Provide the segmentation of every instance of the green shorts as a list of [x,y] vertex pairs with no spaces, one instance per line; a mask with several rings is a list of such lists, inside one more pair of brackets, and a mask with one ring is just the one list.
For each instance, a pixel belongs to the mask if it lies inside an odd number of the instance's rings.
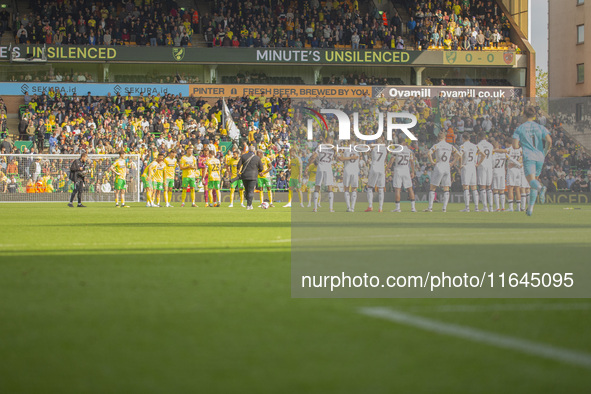
[[196,187],[196,182],[195,178],[182,178],[182,188],[184,189],[188,187],[195,189]]
[[269,189],[271,188],[271,184],[270,179],[264,178],[258,178],[258,180],[257,184],[259,189]]
[[244,189],[244,186],[242,180],[237,180],[231,184],[231,189]]
[[122,179],[118,178],[120,179],[116,179],[114,189],[117,190],[125,190],[126,182],[126,180]]
[[174,188],[174,179],[170,178],[167,178],[164,183],[164,186],[168,188]]
[[301,187],[299,179],[294,178],[290,178],[289,183],[289,187],[296,188],[294,189],[299,189]]
[[220,189],[220,181],[208,181],[208,189]]
[[163,183],[164,182],[153,182],[153,189],[156,190],[162,191],[164,190]]

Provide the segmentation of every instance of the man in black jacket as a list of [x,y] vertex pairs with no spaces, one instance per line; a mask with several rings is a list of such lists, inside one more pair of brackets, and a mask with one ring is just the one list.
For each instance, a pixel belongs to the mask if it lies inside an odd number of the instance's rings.
[[252,210],[253,208],[252,204],[254,196],[254,192],[257,182],[258,174],[264,170],[264,167],[260,158],[255,153],[255,147],[250,145],[248,153],[242,155],[237,165],[239,171],[239,175],[245,187],[247,203],[247,210]]
[[75,182],[75,186],[70,199],[69,207],[74,207],[73,202],[76,195],[78,199],[78,203],[77,207],[85,207],[82,203],[81,199],[82,199],[81,195],[83,190],[87,167],[87,153],[83,152],[80,158],[74,161],[70,169],[71,175],[71,180]]

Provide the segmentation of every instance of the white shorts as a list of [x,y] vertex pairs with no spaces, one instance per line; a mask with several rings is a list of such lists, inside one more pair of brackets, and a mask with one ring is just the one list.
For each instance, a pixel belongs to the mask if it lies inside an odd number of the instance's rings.
[[521,177],[521,169],[517,168],[513,167],[515,168],[509,168],[507,172],[507,185],[511,187],[521,187],[522,182]]
[[393,179],[393,187],[396,188],[401,188],[408,189],[413,187],[412,180],[408,171],[403,171],[397,172],[395,169]]
[[483,186],[489,186],[492,184],[493,176],[493,172],[492,167],[488,166],[488,168],[482,165],[477,168],[478,185]]
[[450,168],[442,169],[437,166],[436,165],[432,172],[430,180],[430,184],[433,186],[447,187],[451,187],[451,179]]
[[333,186],[334,183],[332,171],[322,171],[318,170],[316,174],[315,186]]
[[504,190],[506,186],[505,177],[505,173],[503,172],[493,172],[492,187],[493,190]]
[[359,186],[359,173],[343,171],[343,184],[345,188],[351,187],[356,188],[360,187]]
[[373,187],[381,188],[385,188],[385,173],[383,172],[376,172],[372,170],[370,170],[368,182],[368,187],[375,188]]
[[472,166],[468,167],[466,166],[461,169],[461,181],[462,185],[475,186],[476,186],[477,183],[476,168]]

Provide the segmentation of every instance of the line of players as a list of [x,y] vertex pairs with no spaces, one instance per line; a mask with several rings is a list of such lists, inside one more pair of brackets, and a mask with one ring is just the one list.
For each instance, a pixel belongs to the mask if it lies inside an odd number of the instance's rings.
[[[501,141],[489,141],[484,133],[479,133],[477,145],[471,142],[471,137],[467,132],[463,136],[463,143],[459,149],[445,141],[446,133],[440,133],[438,142],[428,151],[427,157],[433,168],[430,179],[429,205],[425,212],[432,212],[437,189],[442,188],[443,213],[447,210],[449,200],[451,183],[451,168],[457,164],[460,170],[461,180],[464,191],[465,208],[461,212],[470,212],[471,196],[475,211],[526,211],[530,190],[530,186],[524,172],[522,148],[513,146],[510,140],[506,141],[506,149],[501,148]],[[290,191],[298,191],[302,208],[301,178],[314,179],[313,188],[314,213],[319,209],[320,193],[322,186],[328,187],[329,211],[334,212],[334,194],[335,186],[332,167],[335,161],[343,161],[343,177],[344,195],[348,212],[354,212],[359,184],[360,164],[361,154],[351,148],[342,147],[337,151],[325,148],[333,143],[329,137],[323,144],[319,145],[310,158],[308,166],[303,170],[299,153],[296,148],[291,161]],[[411,212],[416,212],[415,199],[412,181],[417,166],[415,156],[404,140],[395,152],[389,153],[383,141],[378,141],[368,153],[370,164],[368,181],[366,186],[368,205],[366,212],[373,211],[374,189],[378,192],[378,211],[383,212],[386,178],[386,168],[393,168],[393,185],[395,192],[395,209],[391,212],[400,212],[401,190],[407,189],[411,203]],[[508,190],[508,206],[507,210],[505,192],[506,186]],[[540,200],[544,199],[545,188],[540,195]]]
[[[182,185],[181,207],[184,207],[187,196],[187,190],[189,190],[192,207],[196,207],[196,190],[201,179],[204,189],[206,207],[220,207],[222,198],[221,185],[222,162],[216,156],[216,152],[205,148],[199,156],[193,156],[194,150],[192,146],[188,146],[179,162],[174,151],[170,151],[166,157],[163,153],[158,154],[157,158],[146,166],[142,175],[142,179],[146,193],[147,207],[160,207],[161,198],[163,194],[166,207],[171,207],[172,193],[174,187],[175,173],[178,166],[182,172]],[[268,193],[270,207],[273,207],[272,185],[269,172],[272,168],[272,162],[261,149],[257,153],[261,159],[264,169],[259,175],[257,182],[261,201],[261,205],[264,200],[264,190]],[[232,178],[236,178],[239,170],[237,166],[240,158],[240,150],[234,150],[224,158],[224,168],[229,169]],[[235,192],[238,189],[241,207],[244,207],[244,186],[242,180],[235,180],[230,187],[230,208],[233,207]]]

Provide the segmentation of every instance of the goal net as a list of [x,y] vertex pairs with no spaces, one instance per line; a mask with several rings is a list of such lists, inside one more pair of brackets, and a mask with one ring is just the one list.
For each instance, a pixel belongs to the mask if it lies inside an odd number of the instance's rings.
[[[79,155],[19,154],[0,154],[0,202],[68,202],[75,185],[69,178],[71,163],[80,157]],[[114,201],[115,176],[110,169],[113,163],[118,159],[119,155],[93,155],[89,154],[87,159],[90,163],[83,191],[83,202],[107,202]],[[126,200],[130,202],[140,202],[140,157],[136,154],[125,155],[127,165],[126,190]]]

